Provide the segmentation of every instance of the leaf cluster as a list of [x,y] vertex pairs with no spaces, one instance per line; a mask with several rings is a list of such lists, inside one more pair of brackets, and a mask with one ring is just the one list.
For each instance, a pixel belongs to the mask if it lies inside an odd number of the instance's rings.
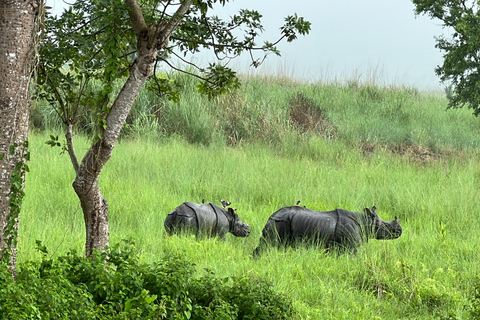
[[37,248],[43,257],[40,261],[28,262],[20,266],[15,283],[5,265],[0,266],[0,319],[46,318],[51,319],[217,319],[284,319],[291,318],[293,314],[292,303],[285,297],[275,292],[270,284],[256,277],[244,276],[218,278],[211,272],[202,277],[196,276],[195,266],[182,255],[167,255],[152,265],[139,264],[133,243],[126,241],[103,252],[96,252],[95,258],[86,258],[73,251],[55,260],[48,257],[48,250],[37,240]]
[[454,0],[444,0],[440,1],[428,0],[414,0],[417,14],[428,14],[431,18],[440,20],[443,26],[452,30],[451,36],[441,36],[436,39],[436,47],[444,52],[444,60],[442,65],[437,67],[435,71],[442,81],[442,82],[451,81],[453,92],[449,97],[449,108],[459,108],[466,105],[473,110],[476,117],[480,114],[480,20],[479,3],[476,1]]
[[95,110],[99,118],[104,117],[108,112],[109,103],[114,93],[113,81],[127,75],[129,63],[128,54],[131,50],[134,38],[132,32],[128,30],[127,12],[121,1],[92,1],[87,3],[78,1],[62,13],[60,17],[53,16],[47,12],[43,34],[43,40],[40,45],[40,70],[37,82],[37,92],[40,98],[47,100],[66,125],[70,124],[75,125],[82,116],[91,110]]
[[[128,75],[129,68],[137,56],[137,40],[132,28],[127,8],[123,0],[97,0],[87,2],[77,1],[58,17],[47,14],[40,49],[40,72],[37,82],[37,94],[49,102],[65,124],[76,124],[81,117],[90,110],[95,110],[99,119],[104,118],[109,112],[110,104],[115,95],[114,82]],[[280,55],[275,45],[285,37],[288,41],[294,40],[298,34],[309,34],[310,23],[295,15],[287,18],[286,23],[281,29],[281,37],[275,42],[266,42],[262,45],[257,45],[257,39],[264,30],[261,21],[261,14],[253,10],[241,10],[227,21],[209,13],[215,4],[226,5],[226,0],[196,0],[173,32],[167,45],[159,50],[153,78],[156,83],[147,87],[165,98],[178,102],[180,97],[179,92],[166,73],[160,73],[159,64],[163,64],[173,69],[182,71],[201,79],[204,83],[198,87],[199,91],[209,96],[221,94],[238,88],[238,80],[235,72],[225,65],[243,52],[248,52],[252,58],[252,64],[258,67],[269,52]],[[172,19],[174,11],[181,1],[162,1],[144,0],[139,2],[146,25],[152,27],[166,23]],[[195,54],[205,49],[213,51],[219,62],[203,67],[191,63],[183,58],[188,54]],[[180,59],[189,67],[199,71],[194,73],[179,69],[172,62],[173,58]],[[254,57],[254,51],[262,52],[264,57]],[[98,131],[104,130],[99,120]]]

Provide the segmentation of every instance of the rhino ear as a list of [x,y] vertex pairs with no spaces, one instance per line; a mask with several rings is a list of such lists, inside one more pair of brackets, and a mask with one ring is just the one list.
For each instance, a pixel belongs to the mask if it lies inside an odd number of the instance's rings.
[[375,215],[376,213],[376,206],[373,206],[372,209],[372,211]]
[[397,215],[396,217],[395,215],[395,220],[393,221],[398,222],[399,222],[398,219]]
[[376,210],[374,206],[372,209],[374,211],[372,211],[368,208],[366,208],[364,209],[364,213],[372,218],[375,218],[376,214],[375,215]]
[[231,215],[234,219],[238,219],[238,215],[236,213],[236,208],[235,210],[230,207],[228,207],[227,211],[229,215]]

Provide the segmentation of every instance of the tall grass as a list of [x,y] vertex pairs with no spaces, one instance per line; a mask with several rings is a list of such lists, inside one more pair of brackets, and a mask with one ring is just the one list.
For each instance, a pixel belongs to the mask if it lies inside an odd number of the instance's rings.
[[[446,98],[437,94],[420,93],[416,89],[407,87],[381,87],[352,80],[342,84],[320,83],[306,84],[285,78],[263,77],[244,77],[242,87],[233,93],[209,100],[195,91],[196,79],[180,73],[174,73],[169,76],[175,80],[182,93],[179,104],[157,97],[146,89],[140,91],[121,137],[149,137],[154,139],[182,135],[188,142],[207,146],[219,142],[230,145],[257,142],[280,146],[292,135],[321,135],[354,146],[391,148],[420,147],[434,153],[463,149],[478,149],[480,138],[480,125],[467,109],[445,111],[447,104]],[[61,130],[61,124],[50,107],[40,100],[32,109],[32,124],[35,130]],[[85,119],[80,122],[78,131],[90,134],[96,125],[95,115],[87,114]],[[298,118],[317,122],[316,130],[306,130],[303,124],[297,122]]]
[[[198,270],[208,269],[221,276],[250,274],[271,280],[276,289],[293,298],[300,319],[370,319],[376,317],[390,319],[468,317],[474,281],[478,275],[478,249],[480,226],[476,212],[480,205],[478,195],[478,160],[476,151],[467,151],[426,161],[381,150],[365,155],[361,151],[338,141],[286,135],[281,149],[258,143],[245,143],[234,147],[223,144],[192,144],[180,137],[160,141],[122,140],[115,149],[101,176],[100,186],[109,204],[109,218],[112,243],[127,238],[135,239],[142,261],[152,263],[167,252],[182,251],[196,263]],[[392,220],[397,214],[405,232],[398,240],[386,241],[372,240],[360,249],[357,255],[332,256],[323,254],[321,250],[302,248],[296,249],[269,250],[257,261],[250,256],[258,243],[261,231],[269,215],[281,207],[295,204],[298,199],[309,208],[328,210],[340,207],[359,212],[366,206],[376,205],[382,218]],[[43,143],[49,137],[34,133],[31,137],[32,157],[26,183],[26,198],[20,224],[19,261],[38,258],[33,249],[35,239],[42,240],[52,252],[63,253],[72,248],[83,250],[84,232],[82,214],[71,186],[74,177],[67,156]],[[250,223],[252,233],[246,240],[228,235],[225,242],[214,239],[197,241],[194,237],[163,237],[163,221],[168,213],[184,201],[209,201],[218,203],[219,198],[230,200],[243,221]],[[82,137],[77,146],[81,151],[89,144]]]
[[[208,100],[195,92],[193,79],[174,74],[184,94],[180,105],[160,99],[145,90],[140,94],[112,157],[101,176],[100,186],[109,206],[111,243],[128,238],[135,240],[142,262],[151,263],[171,251],[181,251],[195,263],[200,272],[207,269],[220,276],[243,275],[266,278],[294,301],[298,319],[465,319],[480,312],[480,302],[474,299],[478,290],[480,227],[477,211],[480,206],[478,194],[480,172],[478,159],[479,123],[467,110],[445,111],[447,103],[444,97],[401,87],[381,87],[350,81],[344,84],[303,84],[284,78],[246,77],[241,89],[226,96]],[[85,232],[81,208],[71,186],[74,176],[68,157],[44,144],[51,130],[60,130],[40,103],[33,112],[34,128],[30,141],[32,155],[25,190],[27,194],[20,223],[19,262],[39,258],[34,249],[35,240],[39,239],[57,256],[73,248],[83,251]],[[298,199],[307,207],[318,210],[341,208],[357,211],[375,204],[382,219],[390,220],[398,216],[405,232],[400,238],[392,241],[371,241],[360,248],[357,255],[332,256],[314,248],[270,249],[258,260],[252,259],[252,252],[258,244],[262,229],[269,216],[280,207],[294,205]],[[232,202],[242,220],[250,224],[251,236],[242,240],[229,234],[224,242],[214,239],[197,240],[193,237],[164,236],[163,222],[167,214],[184,201],[218,202],[222,198]],[[88,146],[88,139],[80,135],[76,141],[77,152],[81,156]]]

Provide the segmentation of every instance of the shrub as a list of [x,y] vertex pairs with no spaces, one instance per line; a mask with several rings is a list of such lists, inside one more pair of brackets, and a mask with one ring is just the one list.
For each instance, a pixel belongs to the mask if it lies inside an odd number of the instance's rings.
[[207,315],[207,319],[220,317],[225,319],[287,319],[292,317],[294,312],[292,303],[285,294],[276,293],[273,289],[271,284],[263,280],[251,275],[220,279],[216,278],[212,272],[201,278],[195,280],[192,286],[196,293],[193,301],[196,308],[196,315],[201,316],[196,319],[206,319],[202,316]]
[[219,279],[212,273],[202,277],[195,278],[195,266],[182,255],[166,256],[153,265],[139,264],[132,243],[127,242],[121,245],[117,245],[104,252],[95,251],[95,258],[86,258],[73,252],[54,260],[48,259],[46,248],[41,248],[44,254],[40,261],[29,262],[20,266],[15,282],[11,276],[6,265],[0,266],[0,319],[10,319],[45,318],[50,319],[193,319],[287,319],[293,315],[292,303],[281,294],[275,292],[270,284],[255,277],[247,276]]
[[336,128],[331,122],[326,114],[326,111],[318,105],[311,99],[301,93],[297,93],[295,97],[289,99],[290,108],[290,118],[293,123],[302,133],[311,132],[317,133],[327,138],[335,138]]
[[14,282],[5,264],[0,267],[0,319],[29,319],[33,318],[60,319],[94,319],[95,309],[91,296],[87,291],[85,286],[76,286],[63,277],[60,270],[51,269],[47,272],[40,273],[42,268],[40,263],[26,263],[20,270],[17,275],[16,282]]

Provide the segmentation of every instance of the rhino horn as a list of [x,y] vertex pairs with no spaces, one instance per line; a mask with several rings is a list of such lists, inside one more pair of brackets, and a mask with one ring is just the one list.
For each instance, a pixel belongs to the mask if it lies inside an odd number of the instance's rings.
[[395,221],[398,222],[399,222],[398,219],[397,215],[396,217],[395,215]]

